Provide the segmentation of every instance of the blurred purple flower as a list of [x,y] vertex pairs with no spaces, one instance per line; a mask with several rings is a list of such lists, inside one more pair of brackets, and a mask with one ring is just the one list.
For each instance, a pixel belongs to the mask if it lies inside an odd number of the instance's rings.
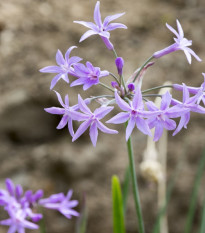
[[195,57],[197,59],[195,60],[201,61],[201,60],[196,54],[193,50],[188,47],[192,45],[192,41],[187,39],[184,37],[184,33],[182,28],[181,25],[178,20],[176,20],[177,24],[177,26],[178,32],[168,24],[166,24],[167,28],[176,35],[177,38],[174,38],[175,43],[164,49],[156,52],[153,55],[154,58],[159,58],[165,55],[173,52],[179,50],[183,50],[186,56],[189,63],[190,65],[191,63],[191,55]]
[[187,87],[183,82],[183,102],[178,101],[174,99],[172,99],[171,104],[174,105],[175,105],[181,109],[183,109],[187,110],[185,113],[181,115],[181,118],[178,126],[174,132],[173,135],[174,137],[183,127],[187,129],[187,125],[190,119],[190,111],[195,112],[202,113],[200,114],[205,114],[205,108],[201,107],[198,103],[197,105],[197,101],[201,94],[201,91],[200,91],[195,95],[191,97],[190,98],[189,92]]
[[[56,94],[59,102],[63,108],[55,107],[45,108],[44,110],[47,112],[52,114],[63,115],[63,116],[60,122],[57,127],[57,129],[61,129],[65,127],[66,124],[68,124],[68,129],[71,136],[73,137],[74,133],[73,129],[72,116],[73,115],[80,117],[82,114],[76,111],[80,108],[79,107],[78,104],[73,106],[69,106],[69,98],[67,94],[65,97],[65,104],[63,101],[60,94],[56,91],[55,92]],[[86,104],[90,103],[90,99],[86,99],[85,102]]]
[[74,66],[74,77],[75,75],[78,79],[72,82],[70,86],[73,87],[71,86],[83,85],[83,90],[86,90],[90,88],[91,86],[96,85],[99,83],[99,78],[104,77],[109,75],[109,72],[105,70],[103,71],[101,71],[99,67],[94,67],[90,62],[86,62],[86,66],[80,63],[75,65]]
[[117,57],[115,61],[115,62],[118,72],[119,75],[122,76],[122,72],[124,64],[124,61],[122,57]]
[[101,2],[97,1],[94,12],[94,18],[95,24],[91,22],[79,21],[74,21],[74,23],[77,23],[89,28],[89,29],[91,29],[84,33],[80,39],[80,43],[81,42],[91,36],[96,34],[100,35],[107,48],[111,50],[113,49],[113,46],[109,39],[110,37],[110,33],[108,32],[118,28],[122,28],[127,29],[127,28],[124,24],[118,23],[109,23],[112,21],[120,17],[126,13],[121,13],[106,17],[103,23],[102,24],[100,9],[100,3]]
[[135,94],[132,101],[129,101],[129,104],[122,99],[120,97],[116,91],[115,94],[115,98],[116,102],[118,105],[124,112],[119,113],[115,116],[106,122],[107,123],[120,124],[125,122],[129,120],[126,130],[126,140],[128,140],[135,126],[143,133],[147,135],[152,136],[148,125],[146,120],[143,118],[147,118],[151,116],[156,115],[156,113],[152,112],[145,111],[144,108],[141,91],[140,90],[137,86]]
[[69,190],[66,196],[62,193],[52,195],[48,198],[39,200],[39,204],[46,208],[50,209],[54,209],[57,210],[65,216],[66,218],[71,219],[73,215],[74,216],[79,216],[79,213],[76,211],[72,209],[78,205],[78,201],[76,200],[71,200],[71,198],[73,191],[71,190]]
[[158,141],[162,135],[163,131],[164,128],[168,130],[173,130],[176,128],[176,124],[174,120],[170,119],[171,118],[175,118],[180,117],[184,112],[188,112],[184,109],[180,109],[179,107],[169,107],[171,102],[172,98],[171,94],[168,92],[166,92],[162,97],[160,109],[158,109],[152,101],[145,102],[149,111],[159,112],[158,114],[154,116],[147,119],[148,124],[151,129],[155,127],[154,139],[152,140],[157,141]]
[[41,69],[40,68],[40,72],[45,73],[57,73],[57,74],[53,79],[51,82],[51,84],[50,89],[54,89],[53,88],[60,79],[62,79],[66,82],[69,83],[68,74],[72,74],[74,70],[72,66],[82,60],[81,58],[76,56],[70,57],[69,57],[71,52],[74,48],[78,48],[75,46],[71,46],[67,51],[65,55],[65,60],[60,50],[57,51],[56,56],[56,64],[57,62],[58,66],[48,66]]
[[99,121],[110,112],[114,107],[107,107],[101,106],[103,107],[98,108],[92,113],[90,109],[87,106],[85,102],[81,97],[82,96],[78,95],[78,104],[80,109],[84,114],[81,116],[77,117],[73,116],[74,118],[75,119],[73,120],[84,121],[80,126],[73,137],[72,141],[74,141],[82,135],[88,128],[90,125],[90,138],[92,142],[93,146],[96,146],[98,135],[98,129],[103,132],[109,134],[116,134],[119,132],[118,131],[107,128],[104,124]]
[[[187,88],[189,92],[189,93],[194,94],[198,94],[198,97],[197,104],[200,104],[201,100],[205,106],[205,73],[202,73],[202,74],[204,77],[204,81],[201,85],[200,87],[195,87],[187,86]],[[181,91],[183,90],[183,85],[177,84],[173,84],[174,89]]]

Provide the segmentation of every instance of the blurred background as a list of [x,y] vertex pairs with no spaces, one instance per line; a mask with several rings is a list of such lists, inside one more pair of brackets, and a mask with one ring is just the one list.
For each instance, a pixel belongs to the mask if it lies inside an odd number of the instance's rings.
[[[80,200],[79,210],[82,203],[83,195],[85,195],[88,212],[88,221],[87,232],[92,233],[112,232],[111,176],[116,173],[122,181],[128,162],[123,128],[116,126],[111,127],[121,131],[118,135],[113,136],[100,133],[96,149],[91,145],[88,132],[73,143],[67,129],[56,130],[60,117],[49,114],[44,111],[44,107],[59,106],[55,93],[49,90],[52,74],[41,74],[38,70],[43,67],[50,65],[55,65],[55,55],[58,48],[64,53],[73,44],[79,47],[71,53],[81,57],[97,66],[115,73],[113,54],[107,50],[98,36],[93,36],[80,44],[78,42],[82,34],[86,31],[85,27],[72,23],[76,20],[93,21],[93,12],[96,1],[76,0],[0,0],[0,187],[4,188],[4,179],[9,177],[16,183],[22,184],[25,189],[44,189],[45,196],[60,192],[66,192],[69,188],[74,190],[73,198]],[[127,30],[119,29],[111,32],[111,40],[120,56],[125,59],[124,76],[127,78],[154,52],[168,46],[173,43],[173,35],[165,26],[166,21],[176,29],[176,18],[181,22],[186,37],[193,40],[193,49],[204,61],[205,53],[205,4],[204,0],[172,0],[168,1],[158,0],[102,0],[101,5],[101,13],[102,17],[122,12],[127,13],[116,21],[128,26]],[[193,185],[194,176],[204,147],[205,137],[205,119],[203,115],[193,114],[187,130],[183,130],[174,137],[169,134],[168,155],[168,182],[181,158],[184,158],[168,209],[170,233],[180,233],[184,224]],[[193,64],[189,65],[182,50],[159,59],[148,71],[144,80],[143,89],[159,85],[168,80],[174,83],[185,83],[192,86],[200,86],[203,81],[201,73],[205,71],[203,60],[200,64],[193,57]],[[156,184],[147,180],[140,174],[139,167],[146,145],[146,136],[135,129],[133,137],[137,173],[138,173],[143,212],[147,233],[151,232],[157,213],[156,201],[157,195]],[[45,220],[48,233],[60,233],[75,232],[76,219],[68,220],[53,210],[45,212]],[[95,95],[102,92],[100,87],[92,87],[86,94],[81,87],[70,88],[65,82],[61,81],[56,85],[56,90],[63,94],[69,93],[71,104],[77,103],[77,94],[81,93],[84,98],[90,95]],[[129,198],[126,224],[128,233],[137,232],[136,219],[131,193]],[[196,230],[200,219],[199,210],[202,206],[204,186],[200,190],[199,198],[197,204],[198,217],[194,219]],[[7,232],[7,227],[0,226],[0,232]],[[107,83],[111,82],[107,77]]]

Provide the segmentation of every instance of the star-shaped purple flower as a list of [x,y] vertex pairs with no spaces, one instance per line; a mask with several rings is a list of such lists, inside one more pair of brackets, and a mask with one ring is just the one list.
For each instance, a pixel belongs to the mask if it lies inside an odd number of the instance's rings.
[[169,118],[176,118],[182,115],[182,113],[186,112],[186,110],[178,108],[179,107],[169,107],[171,102],[172,98],[171,94],[168,92],[166,92],[162,97],[160,109],[158,109],[152,101],[145,102],[149,111],[154,111],[154,112],[158,111],[158,114],[155,116],[148,118],[147,121],[149,125],[150,129],[155,128],[154,139],[152,140],[157,141],[161,138],[163,131],[164,127],[167,130],[174,130],[176,127],[176,122]]
[[181,118],[178,126],[174,132],[173,135],[174,137],[183,127],[187,129],[187,125],[190,119],[190,111],[195,112],[202,113],[200,114],[205,114],[205,108],[201,107],[198,103],[197,105],[197,101],[201,93],[200,91],[195,95],[191,97],[190,96],[187,86],[183,83],[183,102],[178,101],[174,99],[172,99],[171,104],[174,105],[175,105],[181,109],[187,110],[181,116]]
[[71,198],[73,191],[71,190],[69,190],[66,196],[62,193],[52,195],[48,198],[39,200],[39,204],[46,208],[50,209],[54,209],[57,210],[67,218],[71,220],[72,216],[79,216],[79,213],[72,209],[78,205],[78,201],[76,200],[71,200]]
[[82,60],[82,58],[76,56],[70,57],[70,55],[71,51],[75,48],[78,48],[75,46],[73,46],[69,48],[65,54],[65,58],[64,59],[63,55],[60,50],[57,51],[56,56],[56,64],[57,62],[58,66],[48,66],[41,69],[40,68],[40,72],[45,73],[57,73],[57,75],[52,79],[50,89],[54,89],[53,88],[60,79],[62,79],[66,82],[69,83],[68,74],[72,74],[74,70],[72,66]]
[[127,29],[127,28],[124,24],[118,23],[109,23],[112,21],[120,17],[126,13],[121,13],[110,16],[108,16],[105,18],[103,23],[102,24],[100,9],[100,3],[101,2],[97,1],[94,12],[94,18],[95,24],[91,22],[79,21],[74,21],[74,23],[77,23],[89,28],[89,29],[91,29],[84,33],[80,39],[80,43],[81,42],[91,36],[96,34],[100,35],[107,48],[111,50],[113,49],[113,46],[109,39],[110,37],[110,33],[108,32],[118,28],[122,28]]
[[[72,122],[73,118],[71,117],[81,117],[82,114],[76,111],[80,109],[79,108],[78,104],[73,106],[69,106],[69,98],[67,94],[65,97],[65,104],[63,101],[60,94],[56,91],[55,92],[56,94],[59,102],[63,108],[55,107],[45,108],[44,110],[49,113],[59,115],[63,115],[63,116],[60,122],[57,127],[57,129],[61,129],[64,128],[68,123],[68,129],[71,136],[73,137],[74,133],[73,128],[73,124]],[[90,103],[90,99],[89,98],[85,100],[85,103],[88,104]]]
[[81,116],[79,117],[71,116],[75,119],[73,120],[84,121],[80,126],[74,135],[72,141],[74,141],[82,135],[88,128],[90,125],[90,138],[93,145],[94,146],[96,146],[98,135],[98,129],[103,132],[109,134],[116,134],[119,132],[118,131],[110,129],[100,122],[100,120],[108,114],[114,107],[107,107],[101,106],[103,107],[98,108],[92,113],[90,109],[87,106],[85,102],[81,97],[82,96],[78,95],[78,104],[80,109],[84,114]]
[[195,60],[201,61],[201,60],[192,49],[191,49],[188,47],[192,45],[192,41],[187,39],[184,37],[184,33],[182,28],[181,25],[178,20],[176,20],[177,24],[177,26],[178,32],[168,24],[166,24],[167,28],[176,35],[177,38],[174,38],[175,43],[164,49],[156,52],[153,55],[154,58],[159,58],[165,55],[178,50],[183,50],[186,56],[189,63],[190,65],[191,63],[191,55],[195,57],[197,59]]
[[132,101],[129,101],[129,104],[122,99],[120,97],[116,91],[115,94],[115,98],[116,102],[118,105],[124,112],[119,113],[115,116],[106,122],[107,123],[120,124],[125,122],[129,120],[126,130],[126,140],[128,140],[135,126],[143,133],[147,135],[152,136],[147,121],[143,118],[147,118],[151,116],[156,115],[156,113],[147,111],[144,110],[144,106],[140,89],[137,87],[135,94]]
[[83,90],[86,90],[90,88],[91,86],[96,85],[99,83],[99,79],[102,77],[108,76],[109,74],[109,72],[105,70],[103,71],[101,71],[99,67],[94,67],[90,62],[86,62],[86,66],[83,64],[79,63],[75,65],[74,66],[74,74],[78,79],[72,82],[70,86],[73,87],[71,86],[83,85]]
[[[198,94],[198,97],[197,104],[200,104],[201,100],[205,106],[205,73],[202,73],[202,74],[204,77],[204,81],[201,85],[200,87],[195,87],[187,86],[187,88],[189,92],[190,93],[195,95]],[[177,84],[173,84],[174,89],[181,91],[183,90],[183,85]]]

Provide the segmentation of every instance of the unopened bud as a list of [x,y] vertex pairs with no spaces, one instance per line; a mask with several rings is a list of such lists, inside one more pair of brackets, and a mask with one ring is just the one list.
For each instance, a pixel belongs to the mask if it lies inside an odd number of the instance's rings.
[[122,57],[117,57],[119,58],[116,58],[115,62],[118,72],[118,73],[121,77],[123,68],[124,64],[124,61]]
[[131,84],[127,84],[129,85],[127,86],[129,91],[132,92],[135,90],[135,86],[134,83],[129,83]]
[[111,85],[112,87],[116,89],[119,88],[119,84],[117,82],[113,81],[112,80]]

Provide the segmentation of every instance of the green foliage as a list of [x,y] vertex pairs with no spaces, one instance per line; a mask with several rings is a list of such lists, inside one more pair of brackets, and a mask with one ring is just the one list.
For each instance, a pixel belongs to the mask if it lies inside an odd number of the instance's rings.
[[123,210],[123,203],[121,189],[119,180],[117,176],[113,176],[112,179],[112,192],[113,210],[113,232],[116,233],[125,233],[124,215]]

